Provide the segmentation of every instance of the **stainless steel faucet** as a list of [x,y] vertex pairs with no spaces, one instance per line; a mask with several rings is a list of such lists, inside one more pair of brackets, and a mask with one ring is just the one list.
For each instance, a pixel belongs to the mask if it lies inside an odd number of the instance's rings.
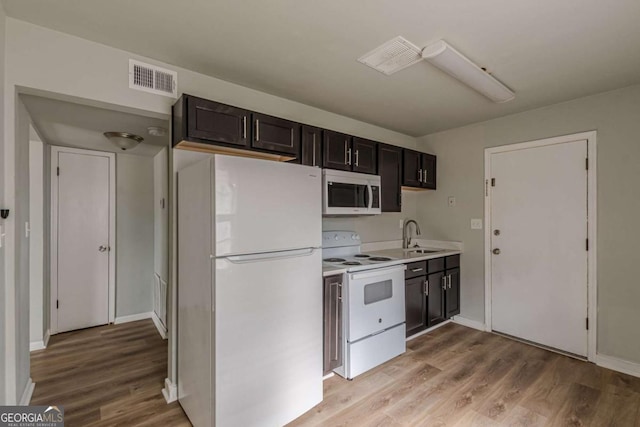
[[412,238],[410,233],[408,233],[408,228],[409,224],[413,223],[415,225],[415,229],[416,235],[421,235],[420,227],[416,221],[412,219],[407,219],[409,220],[405,220],[403,228],[403,247],[404,249],[408,249]]

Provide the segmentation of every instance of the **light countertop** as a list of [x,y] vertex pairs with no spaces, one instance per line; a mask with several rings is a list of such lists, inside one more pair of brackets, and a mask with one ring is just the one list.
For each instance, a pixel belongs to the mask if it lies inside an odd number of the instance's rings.
[[[375,256],[395,258],[393,261],[385,262],[385,266],[395,265],[438,258],[461,254],[462,252],[462,245],[458,245],[457,242],[441,242],[447,244],[439,244],[435,242],[423,242],[427,244],[421,244],[419,249],[436,250],[439,252],[422,254],[411,251],[418,248],[401,249],[403,248],[388,248],[389,244],[382,244],[377,246],[385,249],[373,250],[376,247],[370,244],[370,249],[365,253]],[[330,266],[323,266],[323,277],[341,274],[343,274],[347,271],[348,267]]]

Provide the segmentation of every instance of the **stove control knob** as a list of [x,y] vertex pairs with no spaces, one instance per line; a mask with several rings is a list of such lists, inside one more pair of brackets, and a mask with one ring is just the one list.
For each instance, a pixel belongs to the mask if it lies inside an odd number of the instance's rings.
[[339,240],[339,236],[337,235],[338,234],[334,235],[334,239],[336,240]]
[[352,234],[351,236],[352,240],[357,240],[359,239],[359,235],[357,234]]

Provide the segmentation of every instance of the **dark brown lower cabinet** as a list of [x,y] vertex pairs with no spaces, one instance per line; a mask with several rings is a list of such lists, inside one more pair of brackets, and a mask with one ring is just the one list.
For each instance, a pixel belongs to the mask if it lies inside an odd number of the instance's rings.
[[449,257],[437,258],[426,261],[410,263],[405,274],[405,297],[406,335],[410,336],[440,323],[460,313],[460,281],[459,254]]
[[424,328],[426,320],[426,276],[410,278],[405,281],[405,304],[406,326],[406,335],[410,336],[418,332]]
[[343,365],[343,356],[342,325],[343,321],[342,296],[342,275],[337,275],[324,278],[324,373],[326,374]]
[[447,282],[446,296],[445,301],[446,317],[448,318],[460,314],[460,269],[457,268],[447,270],[445,275]]
[[436,272],[428,275],[428,284],[429,290],[427,316],[427,328],[438,324],[445,320],[444,301],[445,292],[443,284],[444,282],[444,272]]

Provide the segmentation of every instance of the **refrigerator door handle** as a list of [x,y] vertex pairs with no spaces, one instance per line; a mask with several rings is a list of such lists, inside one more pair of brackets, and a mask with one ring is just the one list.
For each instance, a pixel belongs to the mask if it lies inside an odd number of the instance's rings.
[[257,262],[278,259],[282,259],[298,257],[303,257],[312,255],[319,248],[307,248],[303,249],[273,252],[252,254],[246,255],[241,255],[224,257],[229,261],[236,264]]

